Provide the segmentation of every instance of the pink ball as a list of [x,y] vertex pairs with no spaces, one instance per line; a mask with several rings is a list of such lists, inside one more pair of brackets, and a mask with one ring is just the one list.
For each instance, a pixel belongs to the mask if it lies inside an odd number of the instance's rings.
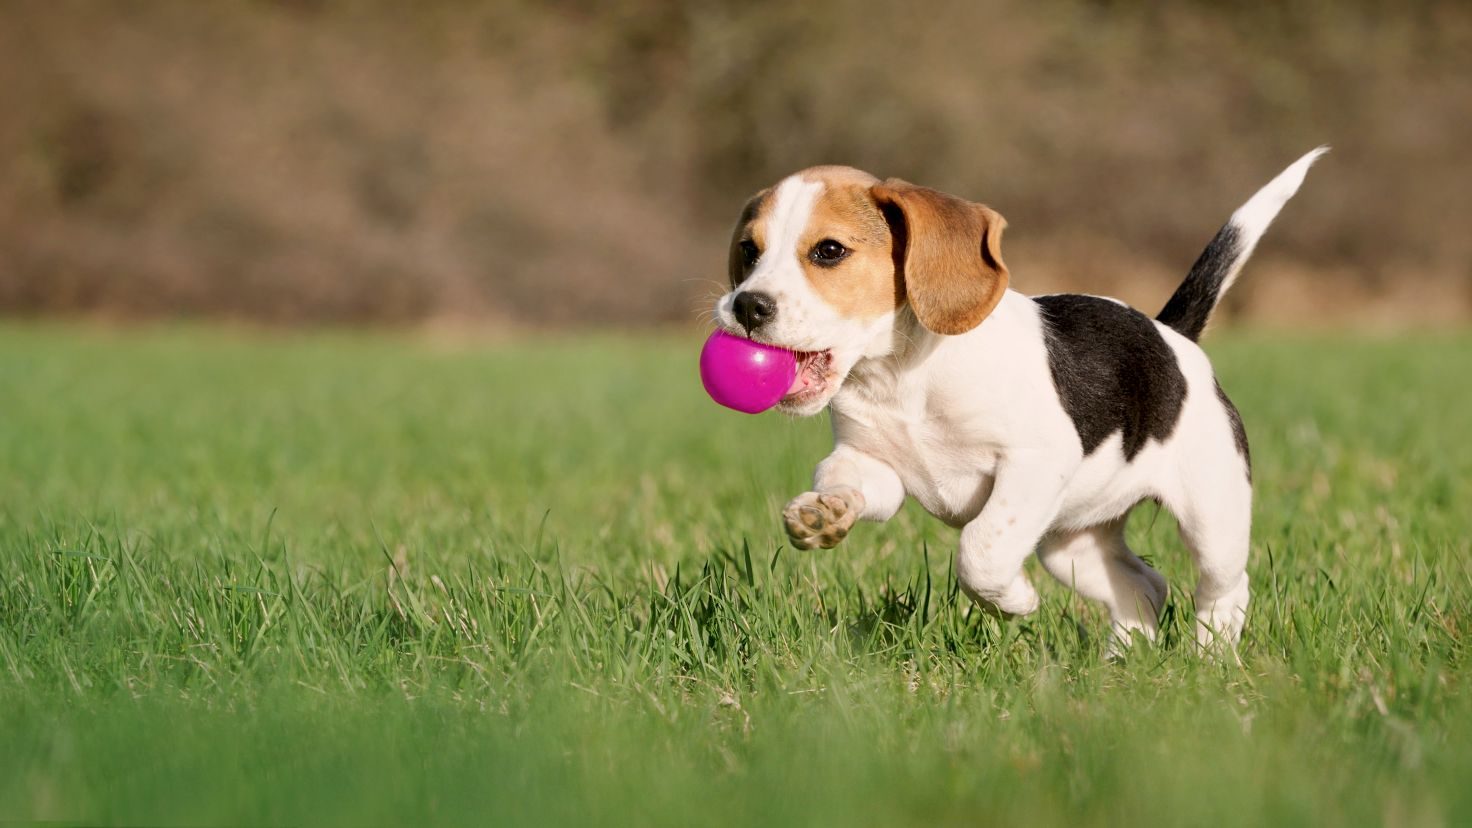
[[700,357],[700,375],[707,393],[719,404],[738,411],[753,414],[770,409],[786,395],[797,375],[797,358],[792,351],[760,343],[717,330],[706,341]]

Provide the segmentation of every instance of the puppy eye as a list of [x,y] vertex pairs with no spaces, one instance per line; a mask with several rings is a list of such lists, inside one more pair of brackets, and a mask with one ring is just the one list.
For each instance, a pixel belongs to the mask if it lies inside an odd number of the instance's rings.
[[816,264],[828,266],[832,266],[843,260],[850,251],[840,243],[832,239],[825,239],[816,243],[809,256]]
[[739,246],[744,264],[749,267],[755,264],[760,256],[760,252],[753,240],[747,239],[739,243]]

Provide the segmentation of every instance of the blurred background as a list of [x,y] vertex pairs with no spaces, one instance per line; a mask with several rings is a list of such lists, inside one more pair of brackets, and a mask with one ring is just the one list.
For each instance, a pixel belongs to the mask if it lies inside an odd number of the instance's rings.
[[843,162],[988,202],[1011,221],[1004,251],[1020,290],[1107,292],[1155,312],[1217,227],[1251,192],[1312,146],[1335,146],[1281,219],[1228,303],[1226,316],[1258,324],[1412,328],[1463,324],[1472,314],[1472,6],[1464,2],[1215,4],[1058,0],[937,3],[741,2],[442,2],[418,5],[362,0],[107,2],[100,0],[6,0],[0,7],[0,313],[120,319],[207,318],[266,323],[461,325],[485,329],[692,324],[722,279],[729,224],[749,193],[804,165]]

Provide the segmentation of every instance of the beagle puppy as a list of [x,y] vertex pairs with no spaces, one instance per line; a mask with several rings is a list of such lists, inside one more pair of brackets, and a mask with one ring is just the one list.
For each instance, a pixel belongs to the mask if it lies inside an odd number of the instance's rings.
[[1252,490],[1245,428],[1197,341],[1221,295],[1228,289],[1270,224],[1326,148],[1320,147],[1291,165],[1233,213],[1155,319],[1110,298],[1067,294],[1030,297],[1012,290],[1000,247],[1006,220],[991,208],[931,189],[838,166],[813,167],[753,196],[742,211],[729,249],[730,290],[716,302],[715,317],[722,330],[797,352],[800,372],[778,410],[805,417],[830,408],[835,448],[816,468],[813,489],[794,498],[782,512],[786,530],[796,548],[834,547],[858,519],[882,522],[896,513],[907,495],[960,533],[954,571],[965,594],[986,609],[1008,616],[1031,614],[1040,600],[1022,567],[1035,550],[1046,572],[1109,609],[1117,648],[1137,633],[1153,639],[1168,588],[1164,579],[1125,544],[1126,517],[1139,502],[1153,499],[1174,513],[1199,571],[1194,600],[1199,644],[1236,644],[1250,599],[1247,573]]

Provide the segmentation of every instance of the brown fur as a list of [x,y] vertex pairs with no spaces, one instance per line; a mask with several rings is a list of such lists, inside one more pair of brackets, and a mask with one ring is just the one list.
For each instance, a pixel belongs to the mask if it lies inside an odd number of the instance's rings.
[[745,205],[735,226],[728,252],[728,270],[731,286],[735,286],[745,279],[748,269],[739,248],[741,241],[749,239],[754,241],[760,249],[764,247],[762,236],[771,206],[770,198],[771,188],[767,188],[754,195]]
[[1009,273],[1000,256],[1000,239],[1007,222],[1000,214],[984,206],[897,179],[890,179],[872,189],[872,195],[890,221],[894,233],[897,266],[901,267],[909,303],[922,325],[939,334],[956,335],[973,329],[994,310],[1009,284]]
[[[879,179],[860,170],[839,166],[824,166],[807,169],[800,174],[808,181],[821,181],[825,185],[797,250],[807,279],[823,299],[841,313],[854,318],[872,318],[897,308],[904,300],[903,284],[892,262],[890,229],[869,192]],[[763,251],[772,202],[770,188],[757,194],[745,205],[734,230],[727,259],[732,286],[740,283],[749,274],[738,245],[749,238]],[[813,263],[805,253],[820,241],[829,237],[841,243],[852,252],[838,267],[826,268]]]
[[[869,319],[894,310],[904,302],[903,283],[896,275],[891,254],[892,236],[888,225],[869,192],[878,180],[869,174],[848,167],[815,167],[801,173],[806,180],[822,181],[825,186],[816,203],[799,245],[805,276],[818,294],[841,314],[850,318]],[[810,261],[805,252],[824,239],[834,239],[850,250],[848,257],[836,267],[825,267]]]
[[[825,184],[797,248],[807,280],[826,302],[849,318],[870,319],[896,309],[908,300],[919,321],[935,333],[955,335],[972,329],[991,313],[1007,288],[1010,276],[1000,256],[1000,239],[1006,220],[990,208],[893,178],[883,182],[860,170],[836,165],[804,169],[802,178]],[[738,245],[748,238],[765,250],[764,237],[772,203],[769,188],[748,201],[733,234],[729,256],[731,283],[737,285],[749,274]],[[826,267],[809,260],[806,252],[823,239],[835,239],[851,252],[838,266]]]

